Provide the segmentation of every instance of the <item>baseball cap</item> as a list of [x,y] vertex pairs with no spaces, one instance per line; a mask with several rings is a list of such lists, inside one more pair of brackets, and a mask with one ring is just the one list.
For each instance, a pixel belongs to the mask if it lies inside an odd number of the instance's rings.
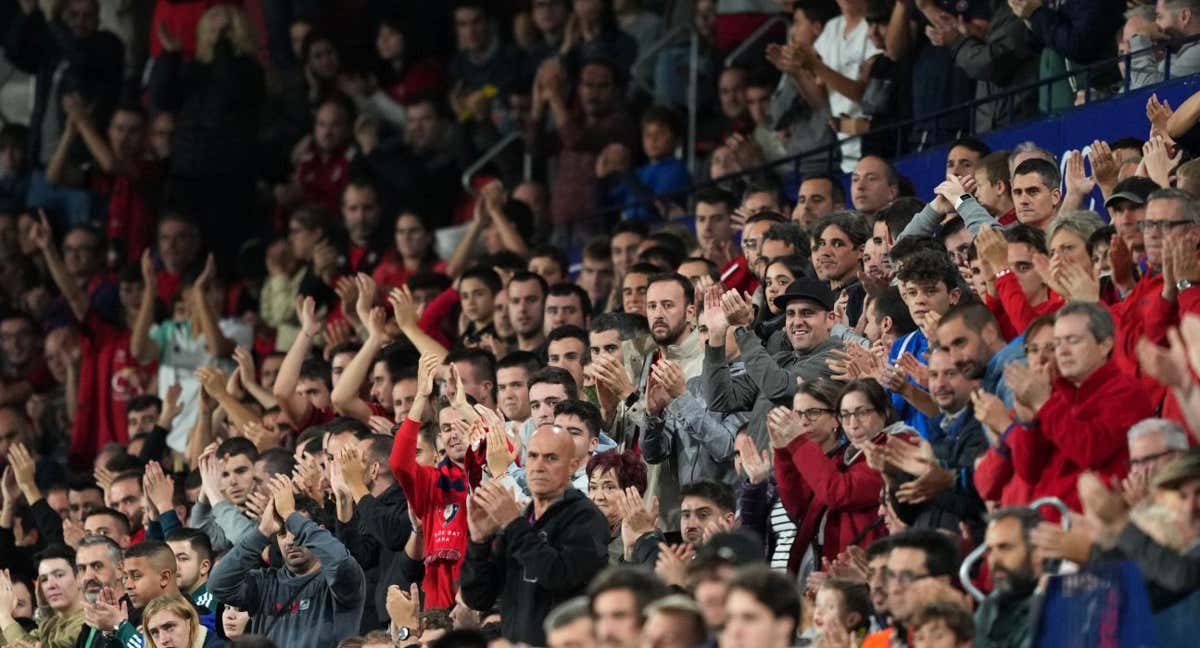
[[1152,481],[1152,486],[1157,489],[1163,489],[1172,490],[1179,487],[1185,482],[1200,478],[1200,449],[1193,448],[1169,463],[1155,475]]
[[776,306],[781,309],[785,309],[788,303],[799,300],[810,300],[820,305],[826,310],[833,310],[836,300],[831,290],[825,283],[818,280],[806,277],[802,277],[794,280],[782,295],[777,296],[774,301]]
[[1117,200],[1125,200],[1140,205],[1145,204],[1149,195],[1160,187],[1153,181],[1148,179],[1134,176],[1126,179],[1118,183],[1113,189],[1113,193],[1105,202],[1105,207],[1109,209]]
[[758,539],[741,530],[730,531],[714,534],[707,543],[698,550],[694,560],[700,564],[716,563],[723,563],[738,566],[763,562],[765,558],[764,547]]

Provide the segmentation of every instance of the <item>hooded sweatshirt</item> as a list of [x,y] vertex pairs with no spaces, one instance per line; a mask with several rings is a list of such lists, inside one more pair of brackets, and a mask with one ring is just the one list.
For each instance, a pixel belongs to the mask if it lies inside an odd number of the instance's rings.
[[285,567],[262,567],[260,555],[272,541],[256,529],[242,537],[212,571],[209,582],[210,589],[216,599],[249,612],[251,619],[247,633],[267,636],[277,645],[292,648],[323,648],[337,644],[341,638],[357,634],[365,600],[365,579],[362,569],[345,548],[331,533],[303,515],[293,512],[285,521],[286,527],[295,537],[294,543],[312,551],[320,564],[319,569],[306,575],[296,575]]

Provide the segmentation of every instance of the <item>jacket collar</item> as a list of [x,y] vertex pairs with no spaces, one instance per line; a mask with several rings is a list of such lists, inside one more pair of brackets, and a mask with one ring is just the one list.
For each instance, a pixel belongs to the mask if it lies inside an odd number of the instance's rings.
[[1094,371],[1077,387],[1068,380],[1060,377],[1056,379],[1054,391],[1062,391],[1066,397],[1073,399],[1076,395],[1082,394],[1085,398],[1099,390],[1102,386],[1120,376],[1121,372],[1114,359],[1110,357],[1107,361]]
[[703,351],[701,341],[699,335],[696,330],[692,330],[689,334],[680,344],[667,346],[665,350],[665,357],[673,361],[687,360],[702,355]]

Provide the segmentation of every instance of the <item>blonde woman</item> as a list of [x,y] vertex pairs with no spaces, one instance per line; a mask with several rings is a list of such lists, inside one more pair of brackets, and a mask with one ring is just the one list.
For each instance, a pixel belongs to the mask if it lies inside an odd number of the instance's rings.
[[177,210],[195,219],[206,241],[213,246],[220,262],[232,262],[237,248],[252,232],[257,162],[251,143],[258,141],[259,116],[265,95],[264,73],[259,63],[254,32],[243,10],[223,3],[206,10],[196,27],[197,48],[195,60],[185,61],[179,34],[174,34],[160,21],[156,35],[163,52],[154,62],[150,82],[150,95],[154,110],[177,114],[170,173]]
[[190,601],[178,594],[160,596],[150,601],[143,610],[142,627],[145,644],[148,648],[216,648],[224,645],[220,638],[201,624],[195,607]]

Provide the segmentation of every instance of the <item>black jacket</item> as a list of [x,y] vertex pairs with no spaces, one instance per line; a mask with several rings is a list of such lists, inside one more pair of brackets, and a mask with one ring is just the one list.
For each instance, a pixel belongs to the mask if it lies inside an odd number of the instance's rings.
[[406,590],[412,581],[405,578],[403,571],[404,564],[399,558],[412,532],[406,499],[399,485],[393,485],[377,498],[369,494],[365,496],[356,504],[354,518],[346,525],[338,524],[338,536],[365,571],[367,600],[360,629],[365,632],[387,626],[386,594],[389,585],[396,584]]
[[[63,127],[67,121],[62,117],[61,98],[64,93],[77,92],[94,104],[94,114],[99,123],[104,123],[119,100],[122,90],[124,70],[124,47],[119,38],[110,32],[99,30],[85,39],[77,39],[61,21],[47,20],[40,8],[27,15],[18,10],[8,26],[4,44],[4,54],[13,66],[36,77],[35,98],[29,133],[29,149],[32,160],[38,161],[42,143],[42,123],[48,109],[57,111]],[[49,96],[58,67],[64,62],[66,66],[55,96]]]
[[955,472],[955,483],[950,489],[939,494],[930,500],[919,504],[904,504],[895,499],[895,491],[891,493],[893,507],[901,521],[918,528],[942,529],[958,533],[960,522],[966,522],[971,530],[973,537],[981,538],[984,530],[982,521],[986,513],[986,508],[974,485],[973,473],[975,460],[987,450],[988,444],[980,422],[974,416],[973,407],[969,405],[951,425],[948,434],[939,427],[945,415],[939,416],[931,427],[931,433],[938,434],[931,441],[935,455],[942,467]]
[[609,527],[604,515],[583,493],[569,487],[562,499],[550,506],[540,518],[532,521],[532,504],[490,543],[471,542],[461,571],[461,592],[464,602],[473,609],[487,610],[500,599],[503,634],[509,641],[538,645],[546,644],[542,623],[550,609],[583,592],[592,578],[608,565]]
[[237,55],[228,39],[220,39],[214,47],[214,55],[211,64],[196,60],[185,63],[179,53],[166,52],[154,62],[149,85],[152,105],[157,109],[178,112],[178,124],[174,139],[172,162],[172,174],[192,178],[204,178],[223,175],[250,176],[256,171],[257,156],[254,147],[259,127],[259,114],[265,95],[264,75],[261,68],[249,57]]

